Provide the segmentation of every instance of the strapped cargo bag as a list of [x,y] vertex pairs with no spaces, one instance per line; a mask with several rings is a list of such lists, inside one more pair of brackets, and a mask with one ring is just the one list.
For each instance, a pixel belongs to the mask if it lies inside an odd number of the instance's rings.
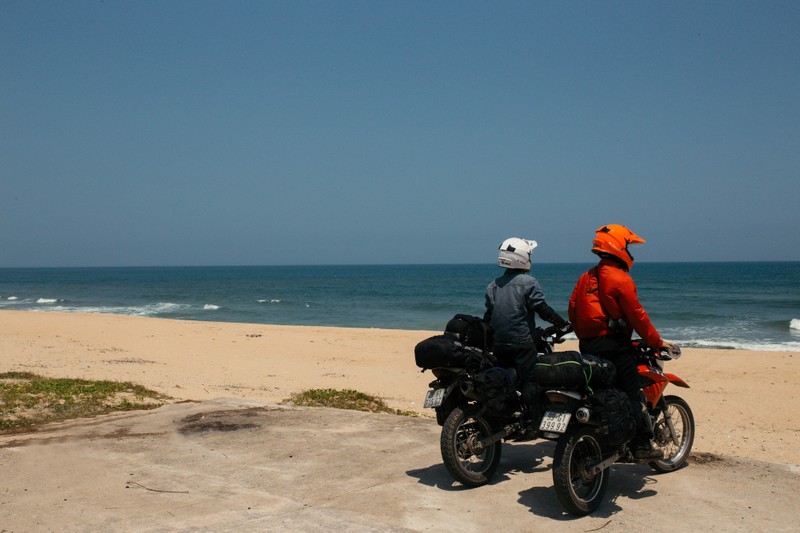
[[476,392],[483,398],[484,404],[489,411],[496,415],[509,415],[519,408],[519,404],[517,392],[513,382],[513,378],[507,369],[500,367],[493,367],[478,373],[473,378]]
[[464,314],[457,314],[447,323],[444,334],[448,337],[461,343],[465,346],[469,346],[478,348],[484,351],[491,351],[493,347],[493,331],[490,325],[486,323],[483,319],[478,317]]
[[415,347],[415,361],[417,366],[423,369],[441,368],[446,367],[464,368],[471,371],[476,371],[494,365],[496,361],[492,354],[487,353],[477,348],[466,346],[444,335],[437,335],[419,342]]
[[611,362],[596,356],[588,354],[582,354],[584,371],[586,378],[587,385],[590,389],[595,388],[604,388],[613,386],[616,378],[616,370],[614,366]]
[[568,388],[583,387],[591,391],[593,387],[601,388],[613,385],[615,377],[615,367],[608,361],[592,355],[584,355],[576,351],[568,351],[537,355],[534,373],[534,381],[541,386],[550,387],[564,387]]
[[636,433],[636,423],[631,402],[626,393],[616,388],[607,388],[598,391],[591,396],[592,405],[595,412],[599,413],[608,445],[617,446],[633,438]]
[[584,374],[581,354],[576,351],[567,351],[542,354],[538,355],[533,374],[533,381],[538,384],[545,387],[577,387],[586,385],[586,379]]

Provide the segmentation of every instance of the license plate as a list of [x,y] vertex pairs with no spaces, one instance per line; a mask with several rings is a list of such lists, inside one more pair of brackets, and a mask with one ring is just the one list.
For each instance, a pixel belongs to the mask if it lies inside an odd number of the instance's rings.
[[570,413],[547,411],[542,418],[539,429],[546,432],[563,433],[566,431],[571,415]]
[[431,390],[427,392],[424,403],[424,408],[434,408],[439,406],[442,404],[444,397],[445,391],[444,387],[439,389]]

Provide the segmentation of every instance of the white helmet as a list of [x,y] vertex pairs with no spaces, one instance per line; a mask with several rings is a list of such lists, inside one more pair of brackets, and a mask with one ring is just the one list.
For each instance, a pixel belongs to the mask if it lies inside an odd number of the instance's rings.
[[498,265],[504,268],[513,269],[530,270],[531,264],[530,257],[531,253],[537,246],[537,241],[518,238],[509,238],[504,241],[499,248]]

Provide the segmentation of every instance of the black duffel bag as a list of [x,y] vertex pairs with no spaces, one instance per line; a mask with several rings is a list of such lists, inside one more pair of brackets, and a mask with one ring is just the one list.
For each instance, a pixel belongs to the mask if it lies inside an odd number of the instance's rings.
[[486,351],[491,351],[493,347],[493,331],[490,325],[485,322],[482,318],[464,314],[457,314],[447,323],[444,335],[459,342],[465,346],[471,346]]
[[445,335],[437,335],[419,342],[414,348],[416,365],[423,369],[428,369],[446,367],[452,367],[472,369],[477,369],[494,365],[495,361],[493,356],[477,348],[465,345]]
[[586,385],[586,378],[584,372],[582,355],[576,351],[566,351],[564,352],[559,352],[539,354],[535,365],[533,381],[538,384],[545,387],[576,387]]
[[615,381],[616,374],[616,370],[613,364],[606,360],[596,356],[588,354],[582,354],[584,371],[586,378],[587,385],[592,388],[604,388],[613,386]]
[[592,355],[582,354],[577,351],[565,351],[537,355],[533,381],[541,386],[550,387],[585,387],[589,389],[610,387],[614,384],[615,374],[615,367],[609,361]]

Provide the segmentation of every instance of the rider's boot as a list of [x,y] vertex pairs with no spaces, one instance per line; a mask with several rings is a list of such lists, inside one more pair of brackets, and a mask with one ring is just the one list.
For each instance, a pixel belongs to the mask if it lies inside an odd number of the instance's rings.
[[651,417],[648,413],[647,407],[644,395],[640,388],[638,392],[639,401],[637,406],[641,409],[637,412],[637,434],[631,443],[631,447],[635,460],[646,461],[662,460],[664,456],[660,448],[655,446],[652,440],[653,436],[653,422]]
[[631,447],[635,460],[648,461],[662,460],[664,456],[662,451],[653,444],[653,442],[648,439],[638,439],[631,442]]
[[538,437],[538,433],[537,429],[534,425],[533,422],[527,414],[518,413],[518,420],[519,430],[517,434],[513,439],[514,441],[519,442],[529,441]]

